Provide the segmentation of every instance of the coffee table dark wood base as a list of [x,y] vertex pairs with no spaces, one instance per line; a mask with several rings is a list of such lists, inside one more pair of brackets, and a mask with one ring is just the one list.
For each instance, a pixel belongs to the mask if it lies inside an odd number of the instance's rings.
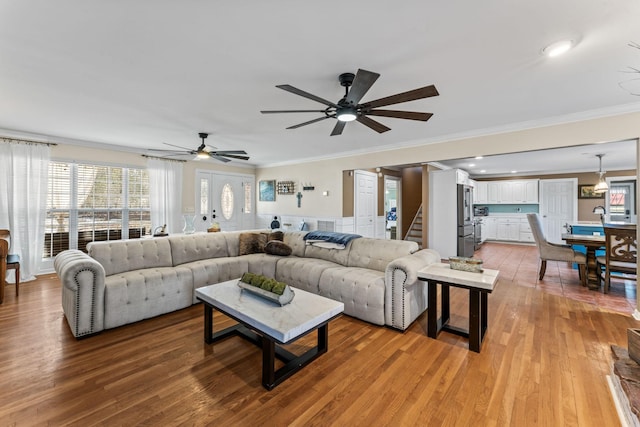
[[[234,336],[239,336],[253,343],[262,348],[262,384],[268,391],[272,389],[321,355],[327,352],[328,346],[328,321],[320,325],[317,329],[317,345],[299,356],[288,351],[277,344],[284,344],[265,334],[255,332],[242,321],[220,310],[222,312],[240,323],[215,333],[213,331],[213,307],[203,300],[204,308],[204,341],[209,344]],[[275,371],[275,361],[276,357],[286,364]]]
[[[428,315],[427,335],[432,338],[436,338],[441,331],[449,332],[469,339],[469,349],[476,352],[480,352],[481,347],[487,328],[487,311],[488,303],[487,292],[484,292],[477,288],[471,288],[453,283],[448,283],[431,279],[427,280],[428,286]],[[448,325],[450,317],[450,286],[458,287],[468,289],[469,293],[469,331],[463,329]],[[437,286],[439,282],[441,285],[441,317],[437,319]]]

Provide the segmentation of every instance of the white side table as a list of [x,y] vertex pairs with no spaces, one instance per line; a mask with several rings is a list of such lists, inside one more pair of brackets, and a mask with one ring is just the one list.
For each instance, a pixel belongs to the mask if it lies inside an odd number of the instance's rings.
[[[481,347],[488,324],[487,314],[488,296],[494,289],[497,282],[499,270],[484,269],[482,273],[468,272],[451,269],[448,263],[436,263],[428,266],[418,271],[417,275],[419,279],[427,282],[428,292],[427,335],[432,338],[437,338],[439,332],[443,330],[469,339],[469,349],[476,352],[480,352]],[[449,290],[450,286],[461,288],[469,290],[469,331],[448,325],[450,314],[450,295]],[[441,300],[442,314],[440,319],[437,318],[437,284],[441,284]]]

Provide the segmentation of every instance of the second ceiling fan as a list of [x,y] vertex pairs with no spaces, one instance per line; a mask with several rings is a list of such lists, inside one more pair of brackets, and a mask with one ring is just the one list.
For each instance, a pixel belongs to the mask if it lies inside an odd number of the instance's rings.
[[293,129],[331,118],[338,120],[330,136],[341,135],[347,122],[355,120],[374,130],[380,134],[391,129],[368,116],[378,116],[423,121],[431,119],[432,113],[380,109],[376,108],[440,95],[434,85],[427,86],[360,104],[360,101],[378,78],[380,74],[365,70],[359,69],[356,74],[350,73],[344,73],[339,76],[340,83],[345,89],[345,96],[336,103],[327,100],[287,84],[275,86],[281,89],[326,105],[327,108],[320,110],[262,110],[262,114],[287,113],[308,113],[315,112],[324,114],[324,116],[286,128]]

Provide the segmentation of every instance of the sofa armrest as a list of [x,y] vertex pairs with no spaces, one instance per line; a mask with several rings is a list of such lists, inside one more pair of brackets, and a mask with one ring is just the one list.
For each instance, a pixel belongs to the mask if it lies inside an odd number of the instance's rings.
[[62,283],[62,305],[65,316],[73,334],[76,338],[96,333],[104,330],[104,303],[105,281],[105,271],[102,265],[88,255],[78,250],[66,250],[57,255],[54,261],[54,268]]
[[424,249],[411,254],[395,259],[387,265],[385,272],[385,323],[395,328],[404,330],[421,314],[427,309],[427,286],[418,282],[417,271],[430,264],[440,262],[440,256],[438,252],[432,249]]

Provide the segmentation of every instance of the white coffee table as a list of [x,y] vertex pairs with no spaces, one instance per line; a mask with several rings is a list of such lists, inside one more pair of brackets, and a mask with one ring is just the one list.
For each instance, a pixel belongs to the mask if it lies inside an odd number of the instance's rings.
[[[488,295],[496,286],[499,270],[484,269],[482,273],[462,271],[451,269],[448,263],[434,263],[418,271],[417,275],[419,279],[428,282],[428,292],[427,335],[432,338],[437,338],[440,331],[444,330],[469,339],[469,349],[476,352],[480,352],[481,347],[488,324],[487,310],[488,306]],[[450,314],[450,295],[449,290],[450,286],[461,288],[469,290],[469,331],[448,325]],[[437,318],[437,284],[441,285],[441,298],[442,314],[440,319]]]
[[[262,383],[265,388],[270,390],[328,350],[328,323],[344,311],[344,304],[294,287],[295,296],[292,302],[282,307],[247,291],[243,291],[237,284],[239,279],[229,281],[200,288],[195,290],[196,297],[204,303],[204,341],[210,344],[234,335],[238,335],[261,347],[263,354]],[[317,345],[303,354],[298,356],[277,345],[288,344],[315,330],[318,331]],[[239,324],[214,333],[213,328],[213,308],[236,320]],[[275,371],[275,360],[276,356],[286,364]]]

